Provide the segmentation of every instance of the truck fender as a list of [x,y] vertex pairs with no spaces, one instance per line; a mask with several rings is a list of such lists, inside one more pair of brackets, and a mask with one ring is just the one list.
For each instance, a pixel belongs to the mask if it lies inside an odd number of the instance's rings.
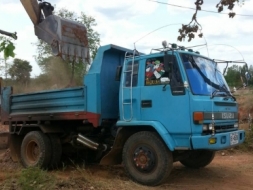
[[109,153],[107,154],[101,159],[100,164],[103,165],[112,165],[121,164],[122,158],[122,151],[124,144],[129,137],[135,132],[126,127],[122,127],[118,129],[115,140],[113,144],[113,146]]
[[148,128],[147,126],[149,126],[153,128],[158,134],[167,146],[168,147],[170,151],[174,151],[175,145],[175,143],[169,132],[167,130],[160,122],[156,121],[133,121],[129,122],[119,121],[118,123],[117,121],[117,126],[127,126],[132,128],[141,127],[143,128],[140,128],[145,130],[145,125]]
[[170,150],[173,151],[175,146],[175,142],[173,140],[171,136],[166,129],[160,122],[152,121],[147,121],[143,122],[137,121],[139,122],[130,122],[132,123],[126,122],[117,122],[117,126],[121,127],[118,129],[116,137],[112,148],[110,152],[101,159],[100,164],[105,165],[109,165],[120,164],[122,160],[122,150],[125,143],[128,138],[133,134],[140,131],[150,130],[151,129],[155,130]]
[[167,130],[160,122],[154,121],[148,121],[147,124],[149,123],[149,125],[153,127],[160,136],[169,149],[170,151],[174,151],[175,145],[175,143],[169,132]]

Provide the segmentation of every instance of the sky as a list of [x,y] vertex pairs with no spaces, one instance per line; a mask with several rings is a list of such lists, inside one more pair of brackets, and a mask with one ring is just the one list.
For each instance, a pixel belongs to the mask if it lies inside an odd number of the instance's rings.
[[[182,24],[188,24],[191,20],[194,10],[181,8],[146,0],[108,0],[104,1],[94,0],[47,0],[58,9],[63,8],[76,12],[77,15],[82,12],[89,16],[95,18],[97,25],[94,29],[100,34],[101,45],[113,44],[134,50],[134,45],[139,52],[150,53],[152,48],[158,48],[162,47],[162,41],[166,40],[169,43],[176,43],[183,46],[188,47],[205,44],[209,47],[201,46],[193,49],[204,55],[214,59],[226,60],[230,61],[237,60],[245,60],[249,65],[253,65],[253,1],[245,0],[244,5],[240,6],[236,4],[234,10],[237,14],[248,15],[252,16],[241,16],[237,15],[232,19],[226,14],[220,14],[201,11],[197,16],[198,21],[201,25],[204,38],[196,38],[190,42],[186,40],[183,42],[177,42],[178,30]],[[0,0],[0,29],[11,32],[17,32],[18,38],[15,42],[16,47],[15,51],[16,57],[22,59],[29,61],[33,67],[32,76],[35,77],[42,73],[34,58],[36,54],[36,46],[32,44],[37,43],[37,38],[34,34],[33,24],[28,16],[19,0]],[[194,2],[197,0],[160,0],[160,2],[194,8]],[[219,0],[205,0],[202,9],[217,12],[216,5]],[[222,13],[229,13],[226,7]],[[0,54],[0,58],[3,58],[2,54]],[[220,68],[225,67],[222,64]]]

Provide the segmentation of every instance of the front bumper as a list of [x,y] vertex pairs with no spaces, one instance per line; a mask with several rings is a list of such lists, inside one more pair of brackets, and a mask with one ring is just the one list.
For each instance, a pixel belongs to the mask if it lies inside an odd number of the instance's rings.
[[[244,142],[245,138],[245,131],[243,130],[236,130],[238,131],[234,131],[223,133],[218,133],[212,136],[213,135],[199,136],[192,136],[191,140],[192,142],[192,146],[194,150],[197,149],[203,149],[216,150],[220,150],[230,148],[238,145]],[[232,133],[238,133],[238,143],[234,144],[234,142],[232,143],[230,138]],[[216,138],[216,143],[212,144],[209,143],[209,139],[211,138]]]

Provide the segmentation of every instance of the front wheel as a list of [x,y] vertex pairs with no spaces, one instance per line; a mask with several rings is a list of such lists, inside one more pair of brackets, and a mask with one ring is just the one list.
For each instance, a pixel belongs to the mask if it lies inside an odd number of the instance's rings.
[[182,164],[187,167],[192,168],[201,168],[206,166],[211,163],[214,158],[215,154],[215,152],[214,151],[204,150],[197,150],[190,152],[190,155],[186,159],[180,160],[181,164]]
[[146,131],[142,131],[134,134],[131,136],[129,138],[126,142],[123,149],[123,164],[127,174],[132,180],[144,185],[148,185],[153,186],[158,185],[165,181],[168,177],[172,169],[173,161],[172,154],[167,147],[158,136],[154,133]]

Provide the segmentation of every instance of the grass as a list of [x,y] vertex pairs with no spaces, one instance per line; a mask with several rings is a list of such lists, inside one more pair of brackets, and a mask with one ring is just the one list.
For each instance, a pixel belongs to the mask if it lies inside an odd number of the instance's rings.
[[[249,112],[253,117],[253,93],[252,88],[246,88],[248,89],[240,90],[237,93],[237,101],[239,105],[240,120],[243,120],[244,118],[245,122],[248,118]],[[240,124],[242,127],[241,129],[244,129],[246,134],[244,143],[236,147],[237,150],[248,151],[252,152],[253,148],[253,128],[250,129],[252,130],[249,130],[248,123]]]
[[253,148],[253,131],[252,129],[250,130],[245,130],[245,141],[240,145],[236,147],[237,150],[246,151],[252,152]]
[[18,187],[25,190],[48,190],[53,189],[54,186],[55,188],[55,184],[56,182],[55,177],[46,171],[40,169],[36,167],[31,167],[22,170],[17,182]]

